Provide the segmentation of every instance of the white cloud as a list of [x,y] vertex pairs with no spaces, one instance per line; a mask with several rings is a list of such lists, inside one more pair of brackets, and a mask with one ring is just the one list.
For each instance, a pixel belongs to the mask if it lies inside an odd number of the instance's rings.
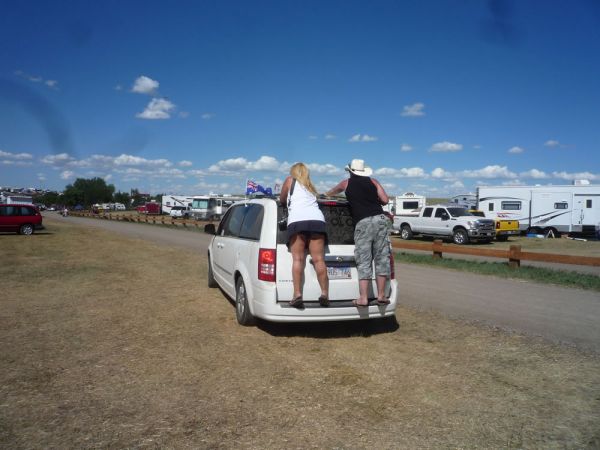
[[370,136],[366,134],[363,135],[359,134],[355,134],[347,141],[352,142],[373,142],[378,140],[378,138],[373,136]]
[[329,164],[323,164],[311,163],[306,165],[312,174],[327,175],[342,175],[344,171],[336,166]]
[[467,170],[456,173],[455,176],[465,178],[482,178],[486,179],[501,178],[516,178],[517,175],[509,170],[508,170],[506,166],[493,165],[489,165],[481,169],[475,170]]
[[435,168],[435,169],[431,171],[431,176],[434,178],[439,179],[452,178],[453,176],[451,172],[447,172],[447,171],[441,168]]
[[186,111],[180,111],[178,115],[181,118],[185,119],[189,117],[190,115],[190,113]]
[[246,170],[248,162],[245,158],[241,157],[218,161],[216,164],[209,166],[209,172],[235,172],[242,171]]
[[168,167],[172,166],[172,163],[165,159],[159,159],[151,160],[141,157],[124,154],[122,154],[114,159],[114,164],[117,166],[134,166],[157,167],[161,166],[164,167]]
[[183,160],[179,162],[178,165],[182,167],[189,167],[193,165],[194,164],[190,161],[186,160]]
[[48,155],[42,158],[40,162],[56,167],[61,167],[69,164],[75,161],[75,158],[66,153],[56,154]]
[[309,135],[308,138],[310,140],[317,140],[318,138],[318,136],[314,135]]
[[519,154],[524,152],[524,149],[518,146],[512,146],[508,151],[508,153],[513,154]]
[[403,143],[400,148],[400,151],[403,152],[409,152],[413,150],[413,147],[411,145],[404,143]]
[[75,175],[74,171],[66,170],[60,174],[60,178],[64,180],[67,180],[73,178]]
[[331,140],[336,139],[336,135],[329,133],[324,136],[324,138],[327,140]]
[[440,142],[433,144],[429,151],[432,152],[454,152],[461,151],[463,147],[463,145],[461,144],[453,143],[446,141],[442,141],[444,142]]
[[41,182],[45,181],[46,179],[46,175],[43,173],[37,173],[37,179]]
[[33,76],[24,72],[20,70],[18,70],[13,73],[19,77],[34,83],[41,83],[47,86],[48,88],[58,90],[58,82],[55,80],[46,80],[40,76]]
[[520,172],[520,177],[524,178],[543,179],[549,178],[549,176],[544,172],[537,169],[531,169],[531,170],[524,172]]
[[423,110],[425,106],[424,103],[418,102],[411,105],[407,105],[403,107],[403,112],[400,114],[405,117],[418,117],[423,116],[426,114]]
[[375,175],[380,176],[388,176],[398,178],[422,178],[427,176],[425,172],[422,168],[418,167],[413,167],[411,168],[403,168],[399,169],[389,168],[381,168],[374,171]]
[[131,90],[131,92],[149,95],[153,95],[156,93],[159,86],[159,82],[150,78],[146,76],[142,75],[135,80]]
[[123,86],[121,84],[117,84],[114,88],[114,90],[118,91],[122,91],[123,90]]
[[170,114],[169,112],[175,108],[174,104],[168,100],[164,98],[153,98],[142,113],[138,113],[136,116],[137,118],[153,120],[160,119],[170,119]]
[[9,160],[21,160],[19,161],[27,160],[31,160],[34,156],[28,153],[13,153],[0,150],[0,158],[3,158]]
[[250,170],[263,171],[276,171],[280,169],[281,165],[276,158],[269,156],[261,156],[257,161],[249,163],[248,167]]
[[452,190],[464,190],[465,186],[461,181],[458,180],[446,186],[447,189]]
[[544,144],[544,146],[549,147],[556,147],[560,146],[560,142],[556,140],[547,140]]
[[556,172],[552,172],[552,177],[565,180],[572,181],[576,179],[586,179],[590,181],[596,181],[600,180],[600,174],[594,174],[590,172],[580,172],[570,173],[562,171],[563,172],[558,172],[554,171]]
[[205,120],[209,120],[215,117],[217,115],[213,113],[203,113],[201,116],[202,119]]

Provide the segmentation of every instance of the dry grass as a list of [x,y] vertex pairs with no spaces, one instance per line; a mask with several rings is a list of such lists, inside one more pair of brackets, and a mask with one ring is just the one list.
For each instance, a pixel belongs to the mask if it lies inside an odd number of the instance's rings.
[[28,237],[0,235],[0,274],[4,287],[0,300],[0,340],[2,344],[0,379],[0,448],[121,448],[125,447],[228,448],[580,448],[600,446],[600,360],[598,356],[485,327],[450,320],[434,314],[400,308],[397,313],[399,327],[392,323],[346,323],[311,325],[282,325],[262,323],[254,329],[237,326],[233,309],[219,290],[206,289],[206,262],[202,254],[187,253],[64,223],[50,223],[48,233]]

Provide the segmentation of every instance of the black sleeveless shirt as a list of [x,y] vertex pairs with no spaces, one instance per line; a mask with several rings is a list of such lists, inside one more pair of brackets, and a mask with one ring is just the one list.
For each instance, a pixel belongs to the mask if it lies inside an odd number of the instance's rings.
[[351,174],[345,191],[346,197],[349,202],[353,219],[355,224],[362,219],[368,217],[383,214],[383,210],[377,193],[377,189],[370,177],[359,176]]

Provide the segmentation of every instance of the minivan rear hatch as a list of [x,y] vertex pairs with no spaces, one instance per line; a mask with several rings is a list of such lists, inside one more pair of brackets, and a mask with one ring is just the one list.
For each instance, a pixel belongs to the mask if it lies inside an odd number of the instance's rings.
[[[319,205],[324,214],[327,225],[328,241],[325,251],[325,257],[329,278],[329,298],[332,306],[358,298],[359,294],[358,285],[358,276],[354,256],[354,225],[348,203],[344,201],[320,201]],[[277,293],[278,301],[289,302],[293,296],[292,267],[292,256],[286,244],[288,231],[279,229],[277,239]],[[318,306],[318,298],[321,292],[311,258],[307,249],[307,254],[302,291],[305,305],[309,306],[313,303]],[[278,212],[278,221],[284,217],[284,209],[279,205]]]

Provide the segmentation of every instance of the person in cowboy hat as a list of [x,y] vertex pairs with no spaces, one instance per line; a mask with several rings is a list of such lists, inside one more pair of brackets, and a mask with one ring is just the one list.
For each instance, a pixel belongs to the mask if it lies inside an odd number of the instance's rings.
[[389,201],[388,195],[378,181],[371,177],[373,170],[366,166],[363,159],[353,159],[344,169],[350,173],[349,178],[343,180],[325,194],[331,196],[344,192],[349,203],[355,226],[354,236],[355,244],[355,257],[359,278],[359,298],[352,302],[356,307],[365,307],[369,305],[368,294],[368,288],[372,275],[372,263],[375,262],[375,270],[377,290],[377,303],[383,305],[390,303],[389,299],[385,297],[385,285],[390,276],[390,247],[389,232],[390,220],[384,213],[382,205],[386,205]]

